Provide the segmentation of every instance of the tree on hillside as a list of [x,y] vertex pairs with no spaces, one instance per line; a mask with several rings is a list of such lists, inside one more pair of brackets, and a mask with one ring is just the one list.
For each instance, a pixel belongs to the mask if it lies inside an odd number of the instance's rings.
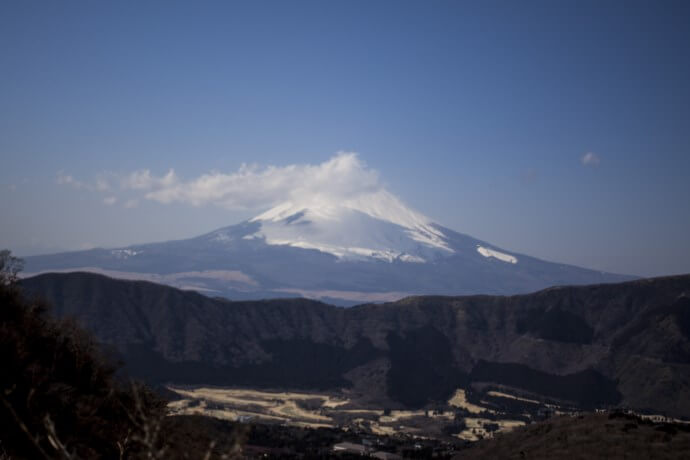
[[18,278],[18,273],[23,269],[23,260],[12,255],[10,250],[5,249],[0,251],[0,285],[7,285],[14,284]]

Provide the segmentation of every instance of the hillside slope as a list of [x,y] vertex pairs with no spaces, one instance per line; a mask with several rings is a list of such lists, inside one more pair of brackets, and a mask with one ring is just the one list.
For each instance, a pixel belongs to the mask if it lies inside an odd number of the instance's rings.
[[520,427],[512,432],[499,435],[493,439],[483,440],[462,451],[453,458],[457,460],[484,459],[530,459],[535,460],[561,458],[589,460],[618,458],[627,459],[685,459],[690,449],[690,426],[682,424],[659,423],[620,413],[609,414],[589,414],[576,417],[557,417],[541,423]]
[[422,406],[430,401],[446,399],[456,388],[488,382],[584,407],[619,405],[683,416],[690,416],[690,275],[603,285],[555,288],[520,296],[410,297],[397,302],[378,305],[371,304],[344,309],[305,299],[229,302],[146,282],[123,281],[86,273],[42,275],[22,281],[25,291],[54,302],[57,317],[75,317],[103,342],[117,348],[132,373],[154,381],[324,389],[351,386],[356,390],[407,406]]

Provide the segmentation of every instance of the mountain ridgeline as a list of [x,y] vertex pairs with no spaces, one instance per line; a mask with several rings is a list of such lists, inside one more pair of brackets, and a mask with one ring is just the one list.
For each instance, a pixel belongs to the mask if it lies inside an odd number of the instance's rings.
[[422,407],[445,400],[458,388],[471,388],[480,385],[507,388],[532,396],[563,402],[579,407],[621,406],[690,417],[690,275],[586,286],[552,288],[528,295],[448,297],[434,296],[409,297],[393,303],[367,304],[345,309],[306,299],[281,299],[231,302],[148,282],[117,280],[89,273],[43,274],[21,281],[26,293],[49,300],[57,317],[73,317],[122,358],[129,373],[149,381],[301,389],[334,389],[346,387],[388,407]]
[[433,295],[514,294],[526,293],[556,285],[579,285],[626,281],[634,278],[547,261],[508,251],[476,238],[453,231],[408,208],[396,197],[383,190],[339,203],[322,202],[284,203],[250,220],[187,239],[110,249],[100,249],[27,257],[25,270],[30,274],[60,271],[89,271],[123,279],[146,280],[236,300],[293,297],[312,298],[340,305],[397,300],[413,294]]

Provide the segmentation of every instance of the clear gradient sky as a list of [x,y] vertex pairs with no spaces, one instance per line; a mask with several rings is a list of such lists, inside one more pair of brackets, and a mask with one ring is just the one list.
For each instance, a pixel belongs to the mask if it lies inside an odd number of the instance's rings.
[[22,255],[95,246],[115,246],[188,237],[238,222],[263,210],[260,204],[230,209],[211,203],[164,203],[146,198],[134,179],[161,180],[171,168],[184,181],[212,171],[235,175],[244,163],[259,167],[322,164],[341,151],[353,151],[399,198],[443,225],[508,249],[550,260],[628,274],[655,275],[690,272],[690,1],[644,1],[445,2],[427,1],[69,2],[9,0],[0,4],[0,245]]

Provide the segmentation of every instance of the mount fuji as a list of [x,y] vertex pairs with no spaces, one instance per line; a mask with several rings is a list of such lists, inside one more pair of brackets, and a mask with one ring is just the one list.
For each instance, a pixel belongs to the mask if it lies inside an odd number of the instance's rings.
[[284,202],[245,222],[222,228],[194,238],[111,249],[98,249],[30,257],[26,258],[26,277],[43,272],[76,271],[97,272],[117,278],[147,280],[233,299],[250,299],[299,296],[319,299],[342,305],[351,305],[356,303],[390,301],[414,294],[452,295],[525,293],[556,285],[619,282],[632,278],[563,264],[548,262],[500,248],[486,242],[441,226],[408,207],[386,189],[380,188],[336,200],[320,194]]

